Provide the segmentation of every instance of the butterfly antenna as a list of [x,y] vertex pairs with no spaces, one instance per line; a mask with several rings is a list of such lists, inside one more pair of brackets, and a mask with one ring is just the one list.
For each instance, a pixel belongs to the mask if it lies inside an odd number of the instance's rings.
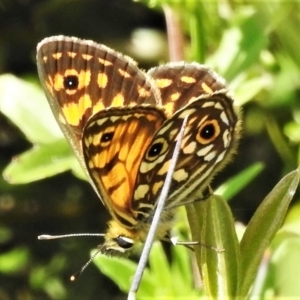
[[161,214],[164,209],[166,199],[167,199],[170,188],[172,181],[172,177],[175,170],[177,161],[180,153],[180,149],[183,137],[184,131],[186,127],[188,117],[185,117],[179,133],[178,132],[178,137],[172,157],[169,169],[167,173],[163,187],[157,201],[157,206],[151,224],[144,246],[133,280],[130,289],[127,300],[136,300],[136,293],[140,284],[142,276],[146,266],[149,255],[154,239],[156,230],[158,226],[160,220]]
[[94,236],[98,237],[105,236],[105,234],[95,233],[81,233],[77,234],[73,234],[57,235],[50,235],[46,234],[40,235],[38,237],[39,240],[43,240],[58,239],[71,237]]
[[[56,235],[50,235],[46,234],[40,235],[38,237],[39,240],[43,240],[58,239],[72,237],[80,237],[85,236],[83,237],[92,236],[100,237],[105,236],[105,234],[97,233],[80,233],[78,234],[74,234]],[[97,250],[93,256],[87,261],[81,269],[70,277],[70,280],[73,281],[77,280],[78,278],[88,266],[100,252],[100,250]]]
[[81,269],[71,276],[70,279],[72,281],[76,281],[78,278],[88,266],[95,258],[101,251],[102,250],[97,250],[92,256],[84,265]]

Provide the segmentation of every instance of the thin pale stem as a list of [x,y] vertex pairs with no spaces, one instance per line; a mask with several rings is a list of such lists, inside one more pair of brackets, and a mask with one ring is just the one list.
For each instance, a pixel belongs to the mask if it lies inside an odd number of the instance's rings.
[[169,55],[170,61],[180,61],[184,59],[184,37],[182,31],[181,22],[179,14],[173,9],[168,6],[169,5],[164,5],[163,8],[165,16],[166,22],[168,39],[169,51]]

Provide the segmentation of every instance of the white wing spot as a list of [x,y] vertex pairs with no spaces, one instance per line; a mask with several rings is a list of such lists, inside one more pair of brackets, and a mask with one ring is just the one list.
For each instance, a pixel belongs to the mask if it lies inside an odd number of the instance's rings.
[[201,156],[199,157],[207,155],[211,150],[213,147],[212,143],[211,145],[207,146],[203,148],[197,152],[197,156]]
[[223,122],[227,125],[229,125],[229,121],[225,112],[223,111],[220,116]]
[[211,161],[216,155],[216,151],[213,151],[211,152],[204,157],[204,160],[207,161]]
[[149,185],[143,184],[141,185],[139,185],[136,189],[134,195],[134,199],[136,199],[136,200],[144,198],[145,196],[149,191]]

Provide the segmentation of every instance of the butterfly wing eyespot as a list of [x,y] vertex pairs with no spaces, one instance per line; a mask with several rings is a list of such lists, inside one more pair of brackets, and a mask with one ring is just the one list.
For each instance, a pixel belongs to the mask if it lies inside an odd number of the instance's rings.
[[68,75],[63,78],[63,85],[66,90],[76,90],[78,88],[79,82],[78,77],[75,75]]
[[112,130],[111,132],[103,133],[100,139],[100,144],[107,144],[112,141],[114,136],[114,132]]
[[220,127],[217,120],[213,119],[214,120],[207,120],[202,124],[201,125],[198,131],[196,138],[197,141],[202,144],[206,144],[210,143],[216,139],[220,133]]
[[168,148],[168,146],[167,141],[163,138],[160,137],[154,141],[153,140],[149,149],[146,154],[146,159],[148,159],[150,161],[157,159],[157,157],[165,153]]

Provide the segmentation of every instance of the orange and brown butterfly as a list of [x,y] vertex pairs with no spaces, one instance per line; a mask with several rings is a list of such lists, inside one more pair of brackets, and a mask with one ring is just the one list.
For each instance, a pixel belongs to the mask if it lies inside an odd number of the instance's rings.
[[188,116],[178,159],[165,209],[156,235],[157,239],[163,239],[172,226],[172,208],[195,200],[199,192],[208,185],[211,178],[227,161],[236,146],[239,134],[239,119],[233,105],[233,100],[227,93],[224,80],[205,66],[195,63],[171,63],[151,69],[148,73],[142,71],[133,60],[105,46],[91,41],[62,36],[55,36],[42,40],[37,46],[37,61],[39,76],[52,110],[60,126],[97,194],[112,216],[104,243],[100,248],[101,252],[111,255],[120,255],[126,253],[138,242],[143,242],[147,235],[158,197],[162,188],[179,132],[184,119]]

